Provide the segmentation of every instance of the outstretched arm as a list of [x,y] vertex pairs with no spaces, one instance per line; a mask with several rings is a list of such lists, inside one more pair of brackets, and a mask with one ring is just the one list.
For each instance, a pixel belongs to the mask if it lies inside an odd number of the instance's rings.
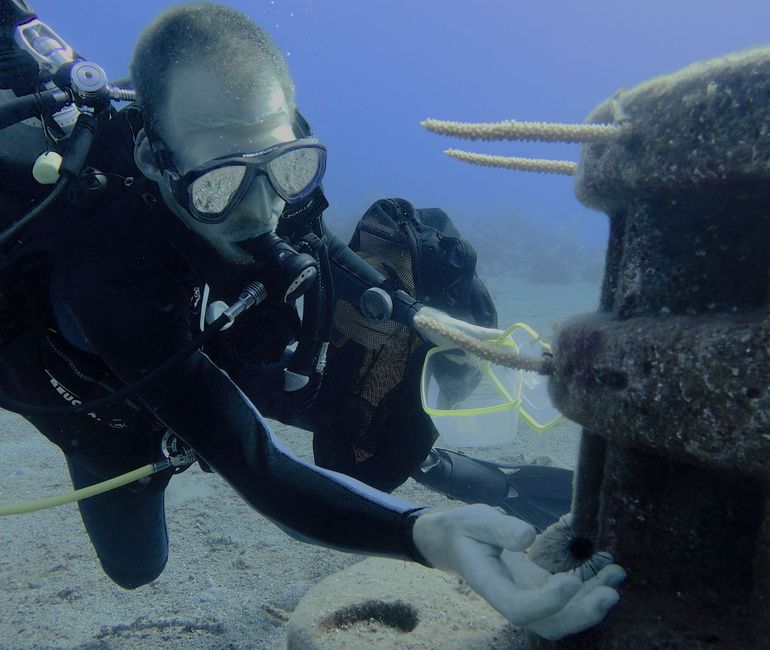
[[[384,494],[349,477],[314,466],[299,459],[283,448],[251,401],[230,377],[199,350],[166,376],[139,394],[141,401],[160,420],[188,444],[253,507],[297,538],[348,551],[417,560],[421,559],[412,543],[410,514],[421,507]],[[97,257],[91,263],[74,254],[75,261],[56,269],[63,282],[62,297],[70,307],[69,318],[75,321],[95,353],[126,383],[132,383],[173,355],[190,341],[189,296],[171,273],[158,263],[124,267],[114,259],[104,260],[103,255],[121,255],[120,250],[87,253]]]

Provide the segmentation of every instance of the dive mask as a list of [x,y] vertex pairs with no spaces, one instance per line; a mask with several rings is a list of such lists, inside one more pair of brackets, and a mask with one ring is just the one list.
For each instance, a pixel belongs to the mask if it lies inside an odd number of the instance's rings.
[[176,201],[195,218],[204,223],[222,223],[238,204],[256,176],[262,175],[266,176],[272,189],[288,204],[297,203],[308,197],[316,188],[324,175],[326,163],[326,147],[314,138],[303,138],[289,142],[278,144],[254,153],[235,153],[213,159],[180,176],[172,164],[163,164],[163,175]]

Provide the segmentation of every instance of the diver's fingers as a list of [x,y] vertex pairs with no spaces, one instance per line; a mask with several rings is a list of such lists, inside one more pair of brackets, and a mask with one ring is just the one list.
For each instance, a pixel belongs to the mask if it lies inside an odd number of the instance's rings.
[[549,640],[556,640],[568,635],[583,631],[599,623],[619,600],[619,594],[613,589],[606,586],[600,586],[581,598],[577,598],[560,612],[553,616],[536,621],[525,627],[531,631]]
[[488,505],[476,504],[441,512],[428,512],[418,517],[413,529],[413,539],[418,550],[432,566],[458,572],[468,580],[466,572],[474,571],[475,558],[492,557],[495,562],[495,571],[503,570],[499,558],[504,549],[519,551],[529,546],[535,538],[534,528],[523,521],[503,514]]
[[616,564],[610,564],[601,569],[596,575],[584,583],[583,591],[591,591],[601,586],[607,586],[613,588],[617,588],[627,576],[626,571],[620,566]]
[[500,557],[501,560],[518,586],[526,588],[538,587],[544,584],[552,574],[550,572],[531,561],[525,554],[518,552],[513,552],[505,550]]
[[545,583],[535,588],[525,589],[518,586],[500,558],[504,550],[521,551],[530,545],[535,536],[534,529],[523,521],[503,514],[489,506],[478,504],[441,512],[429,512],[417,518],[413,530],[414,542],[420,552],[433,566],[454,572],[464,578],[471,588],[514,624],[522,626],[554,614],[562,610],[582,587],[582,583],[576,576],[565,574],[549,577]]
[[499,566],[497,571],[488,573],[484,582],[475,584],[469,580],[469,585],[512,623],[519,626],[526,626],[534,622],[553,616],[563,609],[580,589],[581,584],[577,578],[563,574],[553,577],[540,587],[527,589],[518,587],[514,581]]

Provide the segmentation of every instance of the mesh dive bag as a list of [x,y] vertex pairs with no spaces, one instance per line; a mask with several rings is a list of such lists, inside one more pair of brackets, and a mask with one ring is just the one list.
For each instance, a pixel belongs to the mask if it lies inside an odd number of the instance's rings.
[[[392,321],[377,325],[361,316],[355,305],[337,299],[334,319],[335,331],[328,359],[327,378],[316,401],[314,417],[314,453],[317,464],[355,477],[382,490],[391,491],[416,470],[429,452],[437,436],[429,417],[422,411],[419,395],[420,372],[429,345],[407,327]],[[417,209],[403,199],[383,199],[373,204],[360,220],[349,245],[354,251],[385,276],[393,289],[402,288],[420,301],[464,320],[488,327],[497,326],[496,310],[486,288],[476,275],[476,252],[460,234],[446,213],[438,209]]]

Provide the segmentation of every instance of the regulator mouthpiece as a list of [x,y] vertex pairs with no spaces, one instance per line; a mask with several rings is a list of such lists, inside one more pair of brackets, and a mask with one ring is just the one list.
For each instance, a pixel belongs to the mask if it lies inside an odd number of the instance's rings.
[[310,255],[298,252],[274,232],[268,232],[252,240],[238,243],[239,245],[254,256],[257,262],[264,262],[267,270],[266,284],[269,294],[281,296],[283,302],[290,303],[304,294],[315,280],[318,274],[317,261]]

